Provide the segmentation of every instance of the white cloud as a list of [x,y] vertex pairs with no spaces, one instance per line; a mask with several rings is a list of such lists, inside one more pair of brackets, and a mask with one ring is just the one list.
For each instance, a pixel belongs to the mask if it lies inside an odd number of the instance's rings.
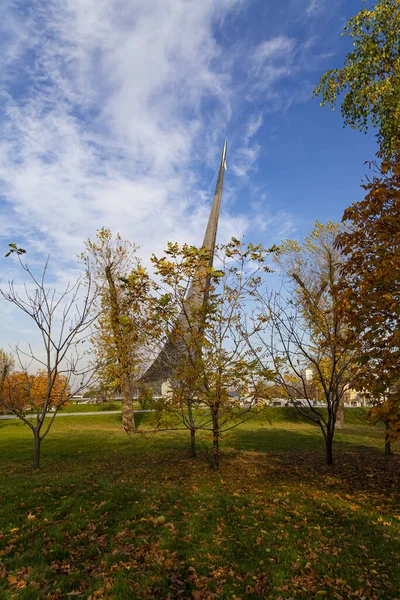
[[292,38],[284,36],[279,36],[260,43],[255,49],[252,56],[252,65],[253,71],[258,77],[258,84],[260,88],[268,88],[273,82],[282,77],[290,75],[292,71],[294,53],[296,46],[296,41]]
[[37,230],[60,250],[69,254],[76,249],[76,242],[104,224],[119,228],[143,244],[157,221],[164,221],[162,228],[167,239],[175,215],[178,221],[196,198],[188,199],[192,183],[186,174],[197,147],[200,154],[208,131],[199,132],[202,116],[202,101],[212,99],[222,114],[230,111],[229,73],[222,72],[216,62],[222,53],[213,36],[213,23],[238,3],[233,0],[189,2],[182,0],[115,1],[111,0],[53,0],[39,5],[35,22],[25,24],[33,33],[28,39],[25,30],[14,31],[12,54],[7,56],[3,71],[11,72],[24,53],[32,53],[31,75],[39,84],[30,82],[28,96],[9,98],[6,134],[0,146],[0,175],[5,196],[10,202],[23,229]]
[[256,114],[251,117],[247,124],[247,128],[244,137],[245,141],[247,142],[256,135],[263,124],[264,120],[262,112],[258,113],[260,114]]
[[236,147],[231,160],[231,169],[235,176],[247,180],[250,174],[257,169],[256,165],[262,149],[262,146],[253,139],[256,136],[263,124],[264,120],[262,111],[250,116],[249,120],[245,124],[243,128],[243,132],[241,136],[242,140],[242,144]]
[[252,146],[245,145],[237,149],[234,156],[234,160],[233,164],[232,169],[236,176],[241,177],[248,177],[250,173],[254,169],[261,150],[261,145],[256,144]]
[[289,38],[285,36],[280,36],[264,41],[258,45],[254,52],[254,56],[259,66],[265,63],[265,61],[273,59],[274,60],[280,56],[286,56],[291,53],[295,45],[295,41],[293,38]]
[[320,4],[319,0],[309,0],[308,5],[306,9],[306,15],[309,16],[315,16],[320,10]]
[[[194,163],[214,155],[215,167],[237,92],[233,79],[234,62],[215,34],[215,26],[246,4],[243,0],[35,0],[34,12],[16,13],[17,4],[11,1],[0,6],[0,38],[0,93],[4,109],[0,147],[0,191],[6,203],[1,212],[0,237],[26,245],[30,262],[39,264],[48,251],[52,254],[53,278],[63,281],[75,274],[74,256],[81,250],[84,239],[95,234],[95,229],[106,226],[139,244],[144,258],[154,251],[160,253],[168,240],[200,244],[208,214],[209,196],[191,168]],[[253,50],[251,77],[263,90],[281,77],[290,73],[295,44],[293,39],[282,36],[265,41]],[[258,109],[249,120],[233,157],[233,173],[244,178],[255,166],[261,147],[253,140],[264,120]],[[251,217],[231,215],[225,207],[221,217],[220,240],[226,240],[232,235],[239,237],[248,229]],[[12,275],[13,269],[8,263],[2,277]]]

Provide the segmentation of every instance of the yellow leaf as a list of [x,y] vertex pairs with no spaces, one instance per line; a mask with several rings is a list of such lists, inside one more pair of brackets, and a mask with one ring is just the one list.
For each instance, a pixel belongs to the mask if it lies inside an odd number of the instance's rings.
[[166,519],[164,516],[160,516],[154,519],[154,523],[161,524],[165,523]]
[[16,585],[17,590],[18,589],[22,589],[26,587],[26,582],[24,580],[20,580]]

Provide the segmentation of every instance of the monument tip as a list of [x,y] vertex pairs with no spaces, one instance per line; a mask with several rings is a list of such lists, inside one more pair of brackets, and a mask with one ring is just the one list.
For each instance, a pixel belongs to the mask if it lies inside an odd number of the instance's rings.
[[227,147],[227,140],[225,139],[222,153],[221,164],[226,171],[227,169],[226,159]]

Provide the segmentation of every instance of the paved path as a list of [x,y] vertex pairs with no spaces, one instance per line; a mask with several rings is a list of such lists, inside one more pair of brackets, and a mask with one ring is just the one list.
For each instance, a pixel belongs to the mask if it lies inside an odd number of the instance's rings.
[[[62,412],[57,413],[56,417],[85,416],[110,415],[115,414],[122,414],[122,411],[100,411],[96,412],[95,411],[91,412],[64,413]],[[0,420],[18,419],[18,417],[14,415],[0,415]],[[154,412],[153,410],[147,409],[134,410],[135,413],[143,413]],[[32,414],[28,414],[25,418],[34,418],[37,416]],[[51,417],[53,413],[49,412],[45,417]],[[360,408],[351,406],[352,407],[346,407],[346,409],[353,408]],[[317,405],[317,407],[325,407],[325,405]]]
[[[116,414],[122,414],[122,411],[96,411],[91,412],[64,413],[62,412],[57,413],[56,417],[85,416],[109,415]],[[0,415],[0,420],[17,419],[20,417],[12,415]],[[137,413],[141,413],[154,412],[151,410],[134,410],[135,414]],[[27,414],[25,418],[36,418],[36,415],[32,414]],[[50,412],[45,417],[51,417],[54,413]]]

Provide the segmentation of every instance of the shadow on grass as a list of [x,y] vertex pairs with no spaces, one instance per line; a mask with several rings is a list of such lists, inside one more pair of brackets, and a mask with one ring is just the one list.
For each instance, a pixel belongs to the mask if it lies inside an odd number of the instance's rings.
[[[325,444],[322,432],[318,426],[309,426],[302,429],[286,428],[278,425],[268,426],[261,426],[250,429],[238,428],[232,431],[229,437],[229,444],[238,449],[258,451],[260,452],[279,451],[289,452],[295,450],[311,450],[318,449],[324,452]],[[334,450],[341,448],[374,449],[378,452],[377,446],[382,445],[384,441],[383,432],[380,428],[367,428],[361,432],[364,434],[360,436],[360,430],[354,427],[347,426],[345,430],[341,430],[335,434],[334,445]]]
[[[45,592],[21,591],[21,600],[45,598],[63,584],[63,596],[73,595],[83,580],[87,594],[102,587],[101,576],[113,578],[110,567],[116,568],[114,599],[191,597],[198,579],[210,591],[226,584],[216,597],[231,598],[234,594],[254,600],[274,593],[279,586],[289,586],[281,595],[285,598],[318,598],[318,591],[327,589],[326,598],[363,597],[356,586],[367,590],[369,598],[394,598],[393,589],[400,584],[396,570],[399,541],[394,519],[390,527],[384,523],[399,504],[400,456],[384,457],[378,450],[382,432],[367,425],[354,414],[335,442],[335,468],[324,465],[324,442],[319,428],[304,421],[293,408],[269,413],[269,422],[259,416],[222,438],[221,471],[214,474],[209,467],[211,440],[204,434],[199,436],[199,458],[189,459],[189,432],[125,436],[120,429],[121,415],[59,419],[43,446],[43,469],[32,478],[30,464],[33,441],[31,433],[19,423],[9,422],[0,435],[2,459],[5,467],[1,475],[5,492],[1,498],[0,521],[10,540],[14,538],[13,528],[18,528],[17,548],[10,546],[2,559],[11,575],[18,574],[23,564],[45,573],[51,587]],[[0,583],[10,598],[12,593],[6,580]],[[6,552],[6,537],[0,538],[0,550]],[[146,415],[138,414],[138,423],[146,424]],[[375,574],[371,570],[372,560],[380,564]],[[150,584],[150,576],[158,582]]]
[[[97,464],[87,463],[77,466],[71,454],[66,464],[54,464],[54,473],[41,473],[33,485],[23,474],[13,477],[7,500],[9,508],[4,518],[7,530],[17,526],[26,546],[10,553],[4,558],[11,573],[17,572],[24,562],[43,572],[55,590],[61,577],[65,597],[78,588],[69,569],[70,564],[91,591],[100,588],[100,573],[112,581],[108,569],[112,566],[116,574],[112,598],[190,598],[200,582],[204,591],[217,591],[218,598],[231,598],[235,594],[254,600],[273,594],[279,586],[286,586],[282,598],[319,598],[318,592],[325,589],[327,598],[364,597],[356,590],[365,588],[369,598],[397,598],[395,588],[400,585],[396,557],[400,549],[396,531],[377,519],[392,508],[387,502],[399,478],[399,458],[377,457],[374,451],[362,454],[342,450],[334,470],[323,465],[323,455],[316,447],[307,451],[298,446],[289,452],[238,450],[223,452],[220,474],[211,472],[203,455],[193,461],[184,457],[183,444],[176,447],[169,439],[170,446],[141,454],[122,452],[96,454]],[[316,440],[312,431],[299,435],[298,443],[308,436]],[[92,536],[95,540],[92,557],[88,554]],[[380,563],[379,569],[370,572],[372,561]],[[31,509],[36,518],[27,521]],[[59,575],[66,563],[65,574]],[[160,515],[163,521],[154,522]],[[30,551],[37,539],[37,547]]]

